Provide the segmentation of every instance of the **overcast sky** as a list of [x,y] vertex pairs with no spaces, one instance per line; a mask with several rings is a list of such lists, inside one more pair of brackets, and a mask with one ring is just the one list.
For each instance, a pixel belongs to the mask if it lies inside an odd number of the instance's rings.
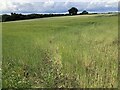
[[0,0],[0,13],[9,13],[13,12],[18,13],[63,13],[68,11],[68,9],[72,8],[70,7],[74,7],[78,8],[79,12],[84,11],[82,10],[86,10],[90,12],[105,12],[118,11],[118,0]]

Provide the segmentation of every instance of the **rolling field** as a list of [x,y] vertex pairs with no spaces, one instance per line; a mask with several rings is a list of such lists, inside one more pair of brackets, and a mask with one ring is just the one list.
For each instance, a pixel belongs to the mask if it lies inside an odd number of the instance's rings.
[[29,20],[20,21],[6,22],[2,24],[2,29],[3,27],[2,34],[3,40],[2,44],[3,49],[2,74],[3,74],[2,79],[3,88],[52,88],[62,88],[60,87],[67,88],[73,88],[71,87],[78,88],[117,88],[118,83],[117,79],[118,67],[118,17],[114,15],[101,15],[91,16],[87,15],[85,16],[74,16],[58,17],[48,18]]

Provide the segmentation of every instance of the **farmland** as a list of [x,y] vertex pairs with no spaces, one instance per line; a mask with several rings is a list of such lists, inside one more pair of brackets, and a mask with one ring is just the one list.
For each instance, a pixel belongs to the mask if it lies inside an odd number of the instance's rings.
[[2,59],[2,80],[3,88],[62,88],[60,87],[67,88],[106,88],[116,88],[118,84],[117,78],[118,66],[118,19],[117,15],[85,15],[81,16],[68,16],[48,18],[28,20],[19,21],[5,22],[2,25],[2,51],[3,55]]

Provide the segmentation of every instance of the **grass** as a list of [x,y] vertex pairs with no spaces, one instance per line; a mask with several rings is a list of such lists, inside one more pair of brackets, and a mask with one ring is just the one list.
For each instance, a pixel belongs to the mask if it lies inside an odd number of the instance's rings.
[[0,21],[0,90],[2,87],[2,23]]
[[118,83],[117,79],[118,65],[118,23],[117,21],[118,17],[113,15],[103,15],[89,16],[72,16],[49,18],[29,20],[20,21],[8,22],[3,23],[3,43],[2,41],[3,47],[3,51],[2,74],[3,72],[2,80],[3,88],[56,88],[74,88],[117,88]]

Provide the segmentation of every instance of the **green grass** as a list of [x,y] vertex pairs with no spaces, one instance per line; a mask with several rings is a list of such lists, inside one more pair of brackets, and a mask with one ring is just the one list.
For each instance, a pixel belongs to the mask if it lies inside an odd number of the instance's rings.
[[2,23],[0,21],[0,90],[2,87]]
[[58,88],[63,87],[68,88],[66,87],[87,88],[116,88],[118,84],[117,78],[118,66],[118,17],[113,15],[88,15],[84,16],[73,16],[59,17],[39,19],[29,20],[20,21],[8,22],[3,23],[3,51],[2,74],[3,72],[2,80],[3,88],[12,88],[10,87],[17,88],[38,88],[36,87],[45,88],[52,88],[56,87]]

